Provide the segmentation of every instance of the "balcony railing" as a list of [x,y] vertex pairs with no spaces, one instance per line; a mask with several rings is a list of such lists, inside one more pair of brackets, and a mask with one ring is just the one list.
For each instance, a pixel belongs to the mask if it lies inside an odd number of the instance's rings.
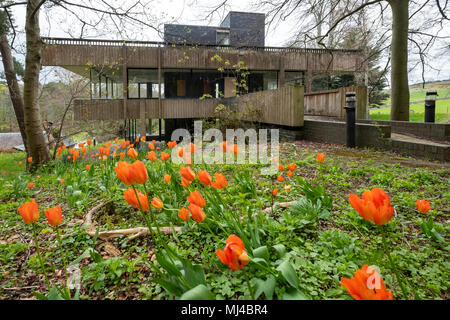
[[164,42],[150,41],[120,40],[90,39],[57,38],[47,37],[40,37],[45,44],[52,45],[67,45],[90,46],[115,46],[138,47],[178,47],[201,48],[207,48],[219,50],[249,50],[269,52],[288,52],[311,53],[327,53],[334,52],[354,54],[355,53],[361,53],[362,51],[358,49],[325,49],[309,48],[287,47],[263,47],[241,46],[219,45],[189,44],[185,43],[181,44],[172,44]]

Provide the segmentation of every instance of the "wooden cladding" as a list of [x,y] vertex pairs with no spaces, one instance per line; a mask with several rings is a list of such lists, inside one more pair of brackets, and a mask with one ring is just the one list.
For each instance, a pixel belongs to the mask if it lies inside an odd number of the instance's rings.
[[[365,119],[367,111],[367,86],[356,86],[304,94],[304,86],[295,86],[257,92],[236,97],[221,99],[160,99],[128,99],[126,102],[125,119],[158,119],[207,118],[216,117],[215,111],[218,105],[222,104],[236,112],[243,120],[294,127],[303,126],[303,115],[317,115],[345,118],[345,92],[356,92],[356,119]],[[124,119],[124,100],[75,100],[74,112],[76,120],[119,120]]]
[[339,89],[316,92],[306,93],[304,101],[306,115],[326,116],[342,118],[345,118],[345,96],[347,92],[356,92],[357,101],[356,104],[356,119],[365,119],[367,110],[367,86],[350,86],[352,87],[339,88]]
[[[279,89],[253,93],[230,99],[161,99],[162,111],[161,118],[159,115],[159,100],[155,99],[128,99],[126,106],[126,118],[131,119],[146,119],[150,118],[155,119],[159,118],[170,119],[193,118],[205,118],[216,117],[215,113],[216,107],[220,104],[224,104],[234,109],[242,115],[243,119],[247,119],[249,109],[257,111],[259,122],[291,126],[299,126],[303,125],[303,87],[287,87]],[[118,120],[123,119],[123,100],[76,100],[74,108],[75,120],[79,121],[88,120]]]
[[161,50],[161,68],[182,68],[215,69],[224,65],[210,59],[216,55],[220,56],[223,61],[229,60],[231,66],[241,61],[251,70],[280,70],[280,64],[285,71],[294,70],[303,70],[341,72],[365,72],[361,51],[329,50],[295,50],[291,51],[287,50],[268,51],[255,48],[246,49],[211,47],[173,47],[169,46],[157,47],[133,47],[105,45],[54,44],[45,44],[42,51],[42,66],[83,66],[96,65],[109,66],[117,64],[122,65],[126,63],[128,67],[158,68],[158,50]]

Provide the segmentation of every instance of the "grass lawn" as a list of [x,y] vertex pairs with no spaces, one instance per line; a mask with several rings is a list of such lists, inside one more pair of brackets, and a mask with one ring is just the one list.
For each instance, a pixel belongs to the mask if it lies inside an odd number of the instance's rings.
[[[0,299],[27,299],[49,294],[33,240],[32,225],[25,224],[18,212],[19,206],[32,199],[38,203],[41,217],[34,225],[51,287],[64,284],[64,264],[57,242],[56,233],[45,219],[44,210],[58,205],[62,207],[63,222],[60,226],[65,261],[81,273],[79,299],[168,299],[181,298],[246,299],[353,299],[340,281],[351,277],[366,264],[378,272],[387,289],[392,292],[394,299],[449,299],[450,260],[449,255],[449,238],[450,168],[442,164],[398,157],[394,154],[369,150],[351,150],[339,146],[299,141],[295,143],[282,143],[278,158],[283,170],[271,176],[261,175],[262,164],[195,164],[191,166],[197,178],[184,188],[181,184],[180,164],[160,160],[161,151],[171,152],[162,145],[155,161],[147,160],[148,148],[145,144],[136,158],[145,163],[148,176],[145,186],[150,201],[155,197],[161,198],[163,209],[152,208],[144,214],[124,199],[124,192],[130,187],[121,181],[114,170],[118,160],[111,155],[105,160],[95,160],[89,156],[72,162],[65,150],[58,161],[47,164],[34,174],[24,174],[17,163],[24,157],[22,153],[10,154],[0,153],[0,171],[7,170],[7,175],[0,175]],[[349,204],[349,193],[359,195],[373,188],[383,188],[396,212],[382,227],[367,221]],[[93,236],[94,230],[104,231],[156,225],[161,226],[180,226],[180,232],[139,236],[132,240],[127,234],[108,239]],[[222,173],[229,184],[220,189],[209,186],[200,170],[207,170],[216,183],[220,178],[213,173]],[[432,209],[426,215],[417,211],[416,202],[419,198],[429,200]],[[89,227],[83,225],[86,213],[103,202]],[[234,243],[233,251],[227,251],[225,241],[232,233],[242,239],[242,244]],[[237,259],[224,264],[216,252],[224,249]],[[188,221],[180,220],[179,211],[181,207],[189,208]],[[326,153],[325,161],[320,163],[315,159],[318,152]],[[290,162],[296,164],[292,177],[287,174]],[[271,205],[291,201],[289,208]],[[390,263],[386,252],[390,252],[395,264]],[[198,190],[205,202],[193,195]],[[144,185],[137,184],[138,191],[143,193]],[[172,175],[170,181],[164,182],[166,174]],[[233,272],[230,265],[243,269]],[[30,181],[36,184],[30,188],[26,187]],[[91,147],[87,154],[98,152]],[[135,162],[126,155],[125,161]],[[395,277],[396,269],[402,278]],[[58,296],[53,289],[51,297]]]
[[[436,100],[435,119],[436,123],[448,123],[450,120],[450,100]],[[424,111],[425,107],[423,102],[422,104],[414,104],[410,105],[410,121],[417,122],[424,122]],[[370,118],[374,120],[389,120],[391,108],[384,108],[380,109],[370,109]]]

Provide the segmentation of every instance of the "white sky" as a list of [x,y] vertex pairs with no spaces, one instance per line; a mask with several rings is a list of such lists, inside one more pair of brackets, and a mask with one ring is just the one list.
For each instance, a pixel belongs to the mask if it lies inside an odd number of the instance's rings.
[[[213,15],[212,19],[204,20],[205,13],[212,9],[212,2],[218,4],[219,0],[214,1],[196,0],[155,0],[147,12],[154,18],[152,25],[159,24],[162,32],[164,23],[174,23],[198,25],[207,25],[218,26],[229,10],[254,12],[252,5],[252,0],[229,0],[226,10],[221,9]],[[45,36],[60,37],[79,37],[80,23],[64,10],[60,9],[51,11],[50,17],[43,12],[48,11],[44,8],[40,18],[41,24],[41,35]],[[145,26],[139,26],[124,28],[123,34],[112,33],[107,30],[107,26],[89,33],[90,38],[115,39],[151,40],[158,41],[162,40],[157,32]],[[450,79],[450,50],[433,50],[430,60],[433,67],[440,70],[426,70],[426,81]],[[266,46],[283,46],[291,37],[296,26],[294,21],[285,21],[280,23],[273,29],[266,31]],[[24,30],[25,6],[15,6],[13,12],[15,22],[19,30]],[[418,67],[410,72],[409,77],[410,84],[421,82],[421,71]],[[133,0],[109,0],[108,3],[115,4],[133,2]],[[17,43],[24,43],[24,37],[23,32],[17,36]],[[18,58],[23,61],[23,57]],[[79,0],[71,0],[74,2]]]

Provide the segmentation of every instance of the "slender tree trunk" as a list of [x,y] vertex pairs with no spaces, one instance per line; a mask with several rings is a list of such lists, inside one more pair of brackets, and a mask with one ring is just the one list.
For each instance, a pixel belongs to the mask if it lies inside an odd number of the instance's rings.
[[42,44],[40,36],[39,19],[39,0],[29,0],[27,4],[26,23],[25,27],[26,33],[26,63],[24,77],[24,91],[23,95],[25,123],[29,154],[33,159],[31,170],[33,170],[39,165],[49,161],[50,156],[47,144],[43,133],[43,129],[41,124],[40,111],[38,100],[38,94],[39,76],[41,65],[41,56]]
[[393,21],[392,28],[391,57],[391,113],[390,120],[409,121],[409,105],[410,99],[408,81],[408,36],[409,14],[408,8],[409,0],[389,0],[389,3],[392,10],[392,17]]
[[12,58],[11,49],[7,38],[6,33],[0,35],[0,51],[2,58],[4,69],[5,74],[8,86],[10,97],[16,117],[21,135],[25,148],[26,153],[28,154],[27,142],[27,138],[25,129],[24,116],[24,105],[16,75],[14,67],[13,56]]

